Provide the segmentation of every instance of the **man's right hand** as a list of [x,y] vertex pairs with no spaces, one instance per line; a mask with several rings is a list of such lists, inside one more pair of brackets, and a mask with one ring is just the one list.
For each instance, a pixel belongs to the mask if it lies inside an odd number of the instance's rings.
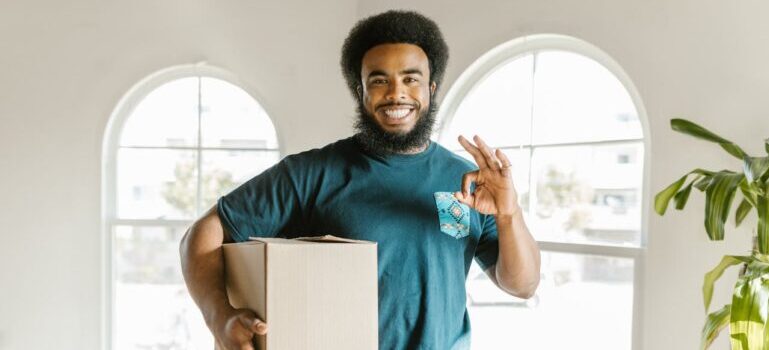
[[229,303],[226,291],[224,277],[224,261],[222,251],[222,245],[233,241],[222,225],[215,205],[202,217],[193,224],[182,239],[180,245],[180,254],[183,275],[190,294],[201,310],[207,325],[214,335],[218,344],[228,350],[255,350],[252,342],[254,335],[264,335],[267,331],[267,324],[258,319],[255,313],[248,309],[234,309]]
[[267,324],[258,318],[253,311],[246,309],[234,309],[216,322],[214,331],[217,342],[226,350],[255,350],[253,346],[253,339],[255,335],[265,335],[267,332]]

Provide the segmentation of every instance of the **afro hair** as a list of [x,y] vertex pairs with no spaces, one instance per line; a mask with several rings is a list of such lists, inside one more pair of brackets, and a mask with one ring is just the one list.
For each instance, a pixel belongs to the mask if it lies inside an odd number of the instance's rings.
[[363,57],[368,50],[380,44],[397,43],[406,43],[418,46],[423,50],[428,58],[431,81],[440,86],[449,56],[448,47],[436,23],[421,14],[411,11],[391,10],[359,21],[351,30],[343,45],[340,63],[343,74],[351,93],[356,99],[360,99],[359,92],[361,85],[361,70]]

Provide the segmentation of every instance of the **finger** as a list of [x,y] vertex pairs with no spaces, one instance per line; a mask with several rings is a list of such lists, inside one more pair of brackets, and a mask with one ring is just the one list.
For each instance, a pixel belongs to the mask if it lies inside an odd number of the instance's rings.
[[460,135],[458,139],[460,143],[465,150],[472,155],[475,160],[478,167],[482,169],[488,167],[485,158],[477,147],[470,143],[467,139]]
[[511,161],[509,159],[504,152],[503,152],[499,149],[496,150],[496,155],[497,157],[500,161],[502,165],[502,168],[503,172],[507,175],[511,173],[510,168],[512,165]]
[[460,192],[455,192],[454,195],[457,200],[461,203],[465,204],[471,207],[471,208],[475,208],[474,207],[475,196],[471,194],[467,196],[466,196]]
[[261,335],[267,334],[267,324],[257,318],[248,316],[248,315],[241,314],[238,318],[240,322],[245,328],[251,332]]
[[498,170],[501,169],[499,162],[492,152],[490,148],[479,136],[475,135],[474,140],[485,159],[489,167],[494,170]]
[[478,177],[478,171],[472,171],[474,172],[469,172],[464,174],[462,178],[461,187],[461,189],[463,197],[466,197],[471,195],[471,186],[473,182],[475,182]]
[[260,335],[264,335],[268,332],[268,327],[266,323],[258,319],[255,319],[251,326],[251,330]]

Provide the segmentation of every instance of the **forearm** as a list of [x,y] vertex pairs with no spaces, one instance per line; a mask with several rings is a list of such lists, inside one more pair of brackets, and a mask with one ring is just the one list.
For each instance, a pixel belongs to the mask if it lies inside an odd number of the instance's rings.
[[225,313],[232,310],[227,297],[224,281],[224,264],[222,252],[222,245],[225,240],[225,235],[219,219],[214,210],[193,224],[183,238],[180,245],[180,252],[183,276],[191,296],[201,310],[206,322],[211,329],[217,320],[226,317]]
[[540,254],[538,246],[525,224],[522,213],[519,209],[514,215],[506,216],[501,215],[495,217],[497,226],[499,243],[499,254],[495,269],[495,276],[500,287],[509,293],[519,297],[526,298],[531,297],[535,292],[540,280]]

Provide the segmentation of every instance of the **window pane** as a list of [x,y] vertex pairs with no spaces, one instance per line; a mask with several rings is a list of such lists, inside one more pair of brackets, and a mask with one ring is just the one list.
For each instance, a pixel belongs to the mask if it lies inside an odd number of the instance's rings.
[[125,219],[175,219],[192,218],[196,216],[197,170],[195,151],[165,150],[155,150],[122,148],[118,150],[117,185],[118,194],[117,207],[118,218]]
[[534,111],[533,140],[534,144],[626,139],[634,139],[643,137],[642,130],[633,102],[621,82],[602,65],[591,59],[574,53],[559,51],[546,51],[537,54],[534,93]]
[[202,79],[202,112],[201,116],[202,140],[203,147],[246,148],[264,148],[277,149],[278,145],[274,127],[269,117],[259,104],[247,93],[242,89],[228,82],[213,78],[203,78]]
[[448,137],[444,139],[445,146],[451,149],[462,149],[456,139],[460,134],[470,139],[476,134],[482,137],[488,144],[492,144],[498,147],[530,144],[530,128],[532,95],[533,55],[527,55],[511,61],[494,70],[477,84],[463,100],[456,111],[449,129]]
[[151,92],[138,104],[125,123],[121,137],[120,146],[176,146],[195,147],[197,143],[198,121],[198,77],[191,77],[175,80],[162,85]]
[[532,197],[533,210],[528,217],[528,223],[534,236],[539,240],[600,243],[626,245],[640,245],[641,193],[643,167],[643,145],[638,142],[628,144],[538,148],[534,150],[532,165],[533,186]]
[[484,350],[495,349],[581,349],[614,350],[631,349],[634,263],[632,259],[565,253],[542,252],[542,278],[535,296],[528,300],[518,299],[501,292],[478,268],[472,269],[467,281],[468,307],[472,324],[472,349]]
[[[530,150],[526,148],[517,149],[504,149],[503,152],[512,163],[511,171],[512,170],[514,186],[518,194],[519,203],[524,212],[528,212],[529,208],[529,172]],[[475,164],[473,157],[465,151],[458,151],[457,154],[469,160]],[[458,183],[459,183],[461,179],[457,179]]]
[[206,210],[214,205],[220,196],[228,193],[241,184],[275,164],[279,159],[279,153],[276,151],[203,151],[202,156],[203,165],[202,169],[203,175],[201,180],[203,181],[201,210]]
[[115,341],[118,350],[161,349],[213,349],[213,338],[206,326],[199,310],[190,297],[184,284],[181,273],[178,253],[179,241],[186,228],[115,226],[113,230],[114,245],[115,297]]

